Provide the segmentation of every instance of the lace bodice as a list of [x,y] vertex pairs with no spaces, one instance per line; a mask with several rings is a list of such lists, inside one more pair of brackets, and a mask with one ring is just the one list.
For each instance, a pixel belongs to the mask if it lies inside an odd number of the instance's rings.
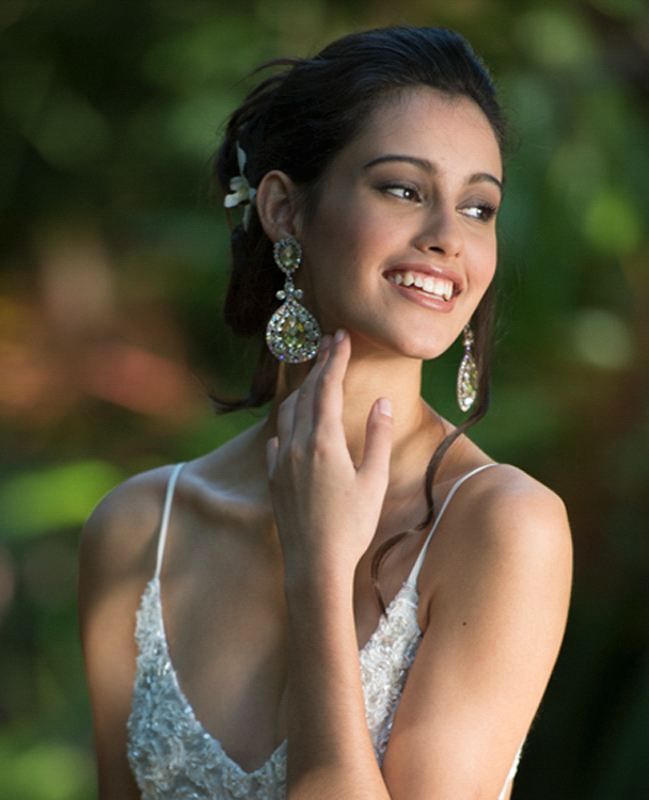
[[[160,580],[156,577],[147,585],[138,614],[136,632],[139,656],[129,728],[130,738],[128,754],[130,763],[145,800],[182,800],[248,798],[259,800],[278,800],[285,796],[286,740],[260,769],[248,774],[228,757],[219,742],[204,730],[180,688],[169,654],[160,601]],[[421,638],[417,620],[417,597],[415,588],[407,582],[394,599],[373,635],[360,653],[360,660],[368,725],[377,758],[381,761],[388,741],[391,724],[401,692]]]
[[[286,765],[287,741],[281,744],[262,767],[248,774],[226,754],[218,740],[205,731],[181,689],[169,654],[161,603],[159,574],[174,485],[180,465],[171,479],[163,515],[156,573],[144,592],[137,616],[136,639],[139,652],[129,727],[128,758],[144,800],[232,800],[237,797],[252,800],[283,800],[286,795]],[[392,601],[377,628],[359,654],[367,723],[376,757],[382,763],[396,709],[422,637],[417,621],[418,597],[416,583],[433,527],[408,579]],[[459,481],[451,491],[437,518],[438,522],[455,489],[459,486]],[[510,775],[515,771],[517,759]]]

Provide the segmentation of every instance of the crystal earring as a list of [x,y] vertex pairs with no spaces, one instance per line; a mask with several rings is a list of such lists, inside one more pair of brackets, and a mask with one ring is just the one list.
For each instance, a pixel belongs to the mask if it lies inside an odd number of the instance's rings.
[[298,241],[292,237],[286,237],[275,243],[273,252],[275,263],[286,275],[284,287],[276,293],[277,299],[284,301],[278,310],[271,317],[266,330],[266,343],[272,354],[280,360],[290,363],[301,363],[309,360],[316,355],[322,335],[318,323],[310,312],[298,302],[304,293],[295,287],[292,276],[299,266],[302,258],[302,250]]
[[478,391],[478,371],[472,349],[474,342],[474,335],[468,323],[464,329],[463,340],[464,352],[458,372],[456,391],[457,397],[457,401],[461,411],[466,412],[470,410],[476,399]]

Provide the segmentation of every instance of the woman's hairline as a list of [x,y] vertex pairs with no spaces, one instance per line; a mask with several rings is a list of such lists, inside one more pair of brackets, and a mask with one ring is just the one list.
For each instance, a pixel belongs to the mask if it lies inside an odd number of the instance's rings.
[[467,92],[445,90],[424,81],[407,85],[387,87],[383,90],[375,92],[366,104],[358,103],[359,110],[364,108],[366,113],[356,115],[360,121],[353,133],[339,149],[330,156],[316,178],[306,182],[298,183],[289,175],[296,185],[296,201],[303,204],[305,222],[311,222],[316,214],[326,174],[335,160],[354,142],[359,139],[368,128],[374,116],[382,106],[394,105],[402,100],[405,95],[422,90],[430,90],[452,102],[465,99],[471,102],[480,110],[495,138],[499,150],[502,168],[502,181],[503,187],[505,182],[505,142],[502,133],[498,131],[479,102]]

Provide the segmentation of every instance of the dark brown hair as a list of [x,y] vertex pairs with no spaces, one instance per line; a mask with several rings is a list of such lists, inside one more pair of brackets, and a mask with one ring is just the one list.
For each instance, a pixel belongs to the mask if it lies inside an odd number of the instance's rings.
[[[452,30],[431,28],[395,27],[350,34],[332,43],[315,57],[306,59],[279,59],[265,66],[277,70],[253,89],[229,120],[222,145],[217,152],[213,182],[226,195],[231,179],[239,175],[237,144],[246,152],[245,177],[254,188],[270,170],[280,169],[305,191],[307,209],[315,206],[319,180],[331,159],[359,134],[372,111],[390,94],[423,86],[431,87],[452,97],[469,97],[484,111],[503,153],[508,128],[487,70],[464,39]],[[225,302],[225,320],[235,333],[260,339],[260,354],[248,396],[238,400],[212,399],[220,412],[259,407],[272,400],[276,389],[278,363],[264,345],[264,333],[269,318],[278,305],[275,294],[282,284],[283,275],[273,262],[272,247],[253,208],[247,229],[238,224],[232,231],[232,270]],[[446,452],[458,437],[488,410],[494,292],[490,285],[470,320],[475,339],[474,351],[480,378],[477,402],[469,417],[442,441],[428,465],[424,481],[428,513],[417,529],[429,527],[435,514],[432,490],[435,474]],[[391,538],[378,550],[372,565],[372,577],[381,609],[385,610],[378,588],[378,570],[383,556],[405,533]]]

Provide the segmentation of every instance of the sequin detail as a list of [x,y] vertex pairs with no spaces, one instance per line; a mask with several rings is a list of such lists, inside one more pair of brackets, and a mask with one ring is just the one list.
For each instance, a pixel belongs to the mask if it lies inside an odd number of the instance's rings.
[[219,742],[204,730],[180,688],[169,654],[162,614],[159,578],[154,578],[147,586],[137,615],[136,640],[139,651],[131,715],[128,723],[129,733],[128,758],[144,800],[226,800],[257,797],[261,800],[278,800],[285,797],[286,741],[281,745],[260,769],[248,774],[226,754]]
[[408,675],[421,641],[422,635],[417,622],[418,594],[415,585],[407,581],[390,604],[385,615],[380,618],[379,625],[359,655],[364,696],[366,718],[377,761],[382,764],[396,710]]
[[[159,578],[153,578],[147,586],[137,615],[136,638],[139,652],[129,727],[128,758],[144,800],[283,800],[286,796],[286,740],[282,743],[263,766],[248,774],[226,754],[220,743],[204,730],[180,688],[169,654],[162,613]],[[422,636],[417,623],[417,592],[414,584],[406,582],[391,603],[375,631],[359,654],[368,726],[377,759],[382,763],[397,705]]]

